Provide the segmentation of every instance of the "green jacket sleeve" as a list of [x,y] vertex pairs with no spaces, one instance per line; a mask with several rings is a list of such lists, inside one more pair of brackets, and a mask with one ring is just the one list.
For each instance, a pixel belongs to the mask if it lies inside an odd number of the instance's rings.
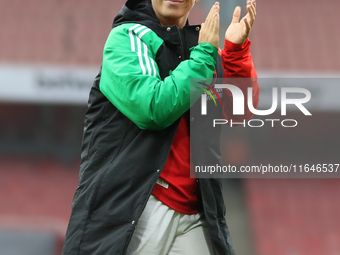
[[102,69],[100,84],[100,90],[109,100],[119,110],[132,121],[142,129],[147,129],[160,130],[166,128],[179,118],[182,114],[190,108],[190,104],[197,100],[203,92],[199,86],[190,86],[190,78],[212,78],[214,73],[217,54],[217,48],[208,43],[203,43],[191,49],[190,59],[183,61],[163,80],[160,78],[157,65],[154,59],[160,46],[163,42],[153,31],[141,25],[129,23],[121,25],[113,29],[110,34],[104,47]]

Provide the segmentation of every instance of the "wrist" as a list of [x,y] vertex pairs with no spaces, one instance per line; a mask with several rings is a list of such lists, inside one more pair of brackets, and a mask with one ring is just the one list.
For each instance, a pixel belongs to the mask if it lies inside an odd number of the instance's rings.
[[201,43],[195,47],[192,48],[192,49],[196,48],[198,51],[198,49],[203,52],[210,55],[211,56],[212,56],[215,61],[216,61],[216,60],[218,53],[218,48],[210,43],[204,42]]
[[251,43],[248,37],[246,40],[246,41],[240,44],[237,44],[232,42],[227,39],[225,39],[224,50],[228,51],[229,52],[236,52],[241,51],[249,47]]

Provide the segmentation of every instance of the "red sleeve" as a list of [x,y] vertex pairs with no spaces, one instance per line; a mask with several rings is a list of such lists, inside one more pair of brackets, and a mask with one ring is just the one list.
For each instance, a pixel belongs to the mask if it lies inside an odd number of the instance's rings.
[[[231,92],[227,89],[223,89],[223,113],[225,118],[229,121],[232,119],[235,122],[243,122],[243,120],[250,120],[254,114],[250,112],[247,103],[248,99],[248,87],[252,87],[253,98],[253,102],[254,108],[258,108],[260,88],[257,80],[257,76],[254,65],[252,56],[250,53],[250,47],[251,43],[248,38],[243,44],[235,44],[225,39],[225,44],[224,48],[221,52],[222,63],[224,72],[224,76],[225,80],[232,77],[232,84],[238,87],[242,90],[244,96],[245,106],[245,115],[233,115],[233,98]],[[250,79],[233,79],[234,78],[252,78]]]

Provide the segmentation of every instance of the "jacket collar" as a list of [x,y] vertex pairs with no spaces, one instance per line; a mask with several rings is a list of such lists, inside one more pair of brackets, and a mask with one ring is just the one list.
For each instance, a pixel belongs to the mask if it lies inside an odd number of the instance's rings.
[[[177,39],[180,37],[180,29],[175,25],[169,27],[161,25],[155,13],[151,4],[151,0],[128,0],[121,10],[115,18],[113,24],[113,28],[119,25],[126,23],[136,23],[141,24],[146,26],[155,32],[159,37],[163,39],[166,44],[176,47],[181,46],[181,41]],[[186,26],[182,30],[193,31],[198,31],[196,28],[200,26],[190,26],[187,20]]]

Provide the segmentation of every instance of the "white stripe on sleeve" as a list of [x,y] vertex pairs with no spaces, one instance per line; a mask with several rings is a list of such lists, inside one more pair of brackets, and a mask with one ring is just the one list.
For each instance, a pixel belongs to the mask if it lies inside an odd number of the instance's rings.
[[142,24],[140,28],[139,26],[139,28],[134,30],[134,32],[137,36],[137,33],[141,31],[143,29],[147,27],[143,26]]
[[136,28],[142,25],[138,24],[137,24],[135,25],[130,28],[129,27],[129,32],[131,47],[131,51],[135,52],[136,51],[135,46],[135,42],[134,37],[132,31]]
[[144,56],[148,70],[148,75],[152,76],[150,75],[152,75],[151,68],[148,55],[148,49],[147,45],[143,42],[144,50]]
[[[148,75],[156,77],[157,74],[156,71],[154,60],[148,56],[148,47],[145,43],[141,41],[141,39],[144,35],[150,31],[150,29],[142,25],[138,24],[137,24],[129,29],[129,33],[131,44],[131,49],[133,52],[137,51],[137,54],[139,59],[139,63],[142,70],[143,75],[145,75],[148,71]],[[135,41],[135,37],[137,41],[137,50],[136,48]],[[143,59],[144,56],[146,67],[145,66]],[[141,31],[142,31],[139,35],[137,34]],[[143,51],[144,49],[144,55],[143,53],[142,49]],[[141,30],[146,29],[143,31]],[[142,48],[143,45],[143,50]],[[151,60],[151,65],[150,63]],[[153,75],[152,73],[153,70]]]
[[150,31],[150,29],[148,28],[142,32],[139,36],[139,38],[142,38],[146,33]]
[[137,37],[137,45],[138,49],[137,52],[139,59],[139,63],[142,69],[143,73],[144,76],[146,74],[146,70],[143,62],[142,51],[141,45],[141,41],[139,37]]

